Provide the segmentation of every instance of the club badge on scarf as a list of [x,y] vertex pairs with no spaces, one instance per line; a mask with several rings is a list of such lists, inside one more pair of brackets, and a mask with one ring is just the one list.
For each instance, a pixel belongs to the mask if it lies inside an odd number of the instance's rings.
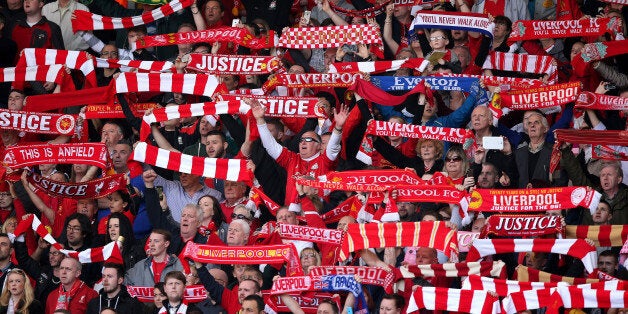
[[511,33],[507,43],[513,43],[518,41],[533,40],[540,38],[555,38],[601,36],[608,32],[613,34],[619,32],[621,28],[621,21],[615,17],[611,18],[595,18],[575,20],[544,21],[532,20],[520,20],[513,23]]
[[489,217],[481,233],[480,238],[485,238],[489,235],[501,237],[535,237],[552,234],[562,234],[562,225],[563,221],[562,217],[543,215],[515,215],[497,214]]
[[48,179],[36,173],[32,173],[27,176],[28,183],[44,191],[49,195],[66,198],[81,199],[86,199],[101,198],[111,194],[116,191],[126,188],[126,181],[123,174],[117,174],[100,178],[85,182],[77,183],[69,183]]
[[265,116],[269,117],[288,118],[294,117],[303,118],[327,118],[324,108],[318,105],[318,98],[310,97],[298,97],[276,96],[254,95],[248,95],[222,94],[218,97],[225,101],[240,101],[246,98],[258,99],[256,100],[266,108]]
[[618,111],[628,110],[628,98],[607,95],[594,93],[586,91],[582,91],[578,96],[576,102],[575,108],[581,109],[600,110],[620,110]]
[[460,77],[438,76],[371,76],[370,81],[376,86],[385,91],[400,91],[411,90],[423,81],[429,84],[432,90],[464,91],[469,91],[472,85],[480,79],[476,77]]
[[393,71],[403,68],[415,69],[420,72],[423,72],[429,64],[429,61],[422,58],[410,58],[412,59],[398,60],[370,61],[360,62],[338,62],[330,64],[327,73],[349,73],[353,72],[374,73],[379,73]]
[[277,74],[272,76],[263,84],[262,89],[267,93],[273,90],[277,86],[282,86],[298,88],[306,87],[309,88],[332,87],[349,87],[353,85],[357,79],[362,79],[364,76],[360,73],[310,73],[308,74]]
[[17,169],[45,163],[54,160],[58,163],[65,164],[85,164],[95,166],[104,170],[110,166],[109,154],[107,148],[104,143],[70,143],[66,144],[40,144],[22,145],[5,148],[4,164],[13,169]]
[[501,99],[501,106],[509,108],[513,110],[529,110],[559,106],[575,101],[578,97],[581,86],[581,82],[573,82],[571,83],[567,83],[534,88],[530,89],[505,92],[500,92],[499,95]]
[[269,35],[259,38],[252,35],[246,28],[230,27],[221,27],[221,28],[179,33],[171,33],[152,36],[146,36],[131,45],[132,50],[140,49],[150,47],[163,46],[167,46],[179,44],[192,44],[202,42],[207,42],[211,43],[218,42],[231,42],[241,46],[253,49],[266,49],[274,47],[274,31],[269,31]]
[[236,74],[240,75],[251,74],[267,74],[277,71],[281,66],[279,58],[275,57],[259,56],[231,55],[199,54],[195,52],[189,55],[189,60],[186,67],[188,69],[211,74]]
[[49,134],[66,135],[71,136],[75,134],[75,130],[77,118],[77,115],[45,113],[20,111],[0,109],[0,128],[9,129],[26,132],[41,134]]

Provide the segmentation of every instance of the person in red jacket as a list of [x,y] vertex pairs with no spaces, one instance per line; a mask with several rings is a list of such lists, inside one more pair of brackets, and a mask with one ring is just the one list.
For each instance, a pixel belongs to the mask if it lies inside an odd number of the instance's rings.
[[60,27],[56,24],[47,20],[42,14],[42,8],[44,4],[44,0],[25,0],[23,5],[26,16],[25,20],[18,21],[10,32],[12,39],[17,43],[18,52],[26,48],[34,48],[65,49]]
[[58,288],[51,292],[47,299],[45,313],[50,314],[59,309],[64,309],[69,311],[74,314],[85,314],[87,310],[87,306],[90,300],[98,296],[98,293],[91,288],[84,282],[78,279],[81,273],[82,266],[80,262],[73,258],[67,257],[62,260],[60,267],[60,284]]

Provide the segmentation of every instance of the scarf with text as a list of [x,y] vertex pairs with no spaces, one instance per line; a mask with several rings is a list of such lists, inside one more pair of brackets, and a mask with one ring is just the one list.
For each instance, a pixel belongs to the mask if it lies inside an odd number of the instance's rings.
[[80,263],[94,263],[106,261],[115,263],[124,264],[121,254],[120,247],[121,244],[117,242],[112,242],[102,247],[91,248],[80,252],[64,249],[62,247],[48,231],[38,218],[34,214],[30,214],[18,224],[14,232],[15,235],[18,236],[30,229],[34,231],[43,239],[67,256],[77,259]]
[[348,191],[356,191],[367,192],[378,191],[382,192],[387,190],[390,187],[372,184],[350,183],[340,181],[336,182],[332,181],[331,182],[327,181],[327,182],[316,180],[312,180],[301,177],[297,179],[297,183],[304,186],[313,187],[319,189],[337,190]]
[[544,188],[534,189],[475,189],[469,197],[468,210],[472,211],[503,212],[513,212],[524,213],[544,211],[558,209],[558,210],[575,208],[581,206],[589,209],[592,215],[594,213],[600,200],[601,194],[590,187],[584,187],[573,186],[569,187]]
[[382,40],[379,27],[368,24],[351,24],[349,25],[317,27],[289,28],[282,32],[277,47],[292,49],[319,49],[340,47],[346,44],[350,45],[361,44],[373,44],[380,47],[382,46]]
[[370,81],[379,88],[385,91],[401,91],[410,90],[417,86],[420,82],[424,81],[429,84],[432,90],[465,91],[470,90],[473,83],[479,80],[479,77],[460,77],[438,76],[370,76]]
[[300,118],[328,118],[323,107],[318,105],[318,98],[312,97],[299,97],[277,96],[253,95],[247,95],[247,96],[232,94],[221,94],[219,97],[226,101],[240,101],[246,98],[255,99],[266,108],[265,116],[283,118],[291,118],[295,117]]
[[250,110],[250,106],[244,103],[244,101],[221,101],[217,102],[211,102],[187,104],[159,108],[152,111],[151,114],[143,116],[139,139],[145,141],[151,133],[151,124],[153,123],[164,122],[172,119],[185,118],[209,115],[230,114],[237,114],[235,113],[245,114]]
[[[148,303],[153,302],[154,298],[154,287],[127,286],[127,291],[131,297],[135,298],[139,301],[144,303]],[[186,286],[184,292],[184,300],[188,302],[193,303],[200,302],[207,299],[207,291],[203,285],[194,285],[190,286]]]
[[493,35],[493,30],[495,23],[491,22],[486,14],[454,12],[445,12],[443,11],[433,12],[420,11],[416,15],[408,31],[411,33],[418,29],[434,29],[463,30],[482,33],[492,39]]
[[517,54],[491,51],[483,64],[483,69],[493,69],[507,71],[521,72],[541,74],[545,74],[549,77],[547,80],[548,84],[555,84],[558,78],[556,60],[550,56],[540,55]]
[[[88,105],[85,111],[85,119],[115,119],[119,118],[122,119],[126,118],[121,106],[117,103],[113,105],[103,104],[93,105]],[[129,106],[134,116],[138,118],[143,118],[147,110],[161,108],[160,104],[156,103],[130,103]]]
[[515,270],[514,279],[523,282],[565,282],[571,285],[578,285],[583,284],[600,282],[600,279],[582,278],[577,278],[557,275],[542,271],[522,265],[518,265]]
[[74,32],[80,31],[101,30],[108,30],[130,28],[155,22],[155,21],[170,15],[192,5],[195,2],[192,0],[174,0],[151,11],[144,12],[142,15],[129,17],[124,17],[120,18],[103,16],[86,11],[80,10],[74,10],[72,18],[72,28]]
[[419,286],[414,291],[409,301],[407,312],[410,313],[416,312],[422,309],[444,311],[486,314],[499,313],[500,305],[498,297],[491,295],[488,291],[472,290],[465,290],[449,288],[431,287],[423,287]]
[[311,275],[307,276],[283,277],[274,280],[272,288],[270,292],[271,295],[279,295],[283,294],[316,290],[329,292],[336,291],[348,291],[357,297],[362,294],[362,289],[361,284],[356,281],[353,275],[330,275],[318,276]]
[[362,73],[307,73],[305,74],[277,74],[270,76],[268,80],[263,84],[262,89],[265,93],[268,93],[276,88],[276,86],[284,86],[292,88],[301,88],[342,87],[349,87],[353,85],[355,81],[364,77]]
[[402,247],[428,247],[433,248],[442,252],[452,260],[457,260],[458,247],[457,242],[456,232],[448,228],[444,222],[399,222],[397,223],[373,223],[363,224],[353,223],[349,224],[346,232],[342,241],[339,257],[340,261],[347,259],[350,253],[369,248]]
[[186,68],[188,69],[211,74],[236,74],[240,75],[253,74],[266,74],[274,72],[281,68],[281,64],[279,58],[275,57],[261,56],[233,55],[225,55],[205,54],[191,53]]
[[481,233],[480,238],[485,238],[490,235],[500,237],[522,237],[526,238],[554,234],[563,234],[562,225],[563,221],[562,217],[542,215],[516,215],[496,214],[490,216],[486,221],[486,223]]
[[119,74],[112,83],[115,93],[146,92],[169,92],[203,96],[212,96],[219,83],[217,76],[202,74],[156,73],[137,73],[125,72]]
[[[446,184],[442,185],[432,185],[428,184],[418,185],[406,185],[400,184],[395,187],[397,194],[396,202],[428,202],[454,204],[459,204],[464,198],[467,192],[460,191],[454,187]],[[380,204],[385,198],[385,192],[371,192],[367,200],[367,204]]]
[[21,145],[5,148],[4,165],[13,169],[17,169],[49,162],[52,160],[56,163],[69,164],[85,164],[95,166],[105,170],[111,166],[108,150],[104,143],[69,143],[65,144],[41,144]]
[[25,110],[33,112],[42,112],[74,106],[89,104],[94,104],[107,103],[113,100],[109,98],[110,87],[106,86],[102,87],[93,88],[49,94],[27,96],[25,99]]
[[559,129],[555,131],[556,141],[554,145],[550,162],[550,173],[556,169],[560,163],[561,155],[560,147],[565,143],[580,144],[589,144],[593,146],[603,143],[607,145],[628,146],[628,132],[624,131],[608,130],[600,131],[602,130],[571,130]]
[[28,81],[49,82],[53,82],[59,84],[63,82],[65,74],[63,70],[64,66],[59,64],[46,66],[44,65],[37,66],[19,67],[9,67],[0,69],[0,82],[23,82]]
[[181,44],[193,44],[203,42],[213,43],[216,42],[231,42],[241,46],[253,49],[266,49],[274,47],[274,31],[269,31],[268,36],[257,38],[245,28],[235,27],[221,27],[221,28],[179,33],[172,33],[150,36],[146,36],[136,42],[131,44],[131,50],[135,50],[149,47],[166,46]]
[[571,256],[580,259],[589,273],[593,272],[597,265],[597,256],[596,249],[585,241],[581,239],[476,239],[467,255],[467,260],[472,261],[477,261],[486,256],[503,253],[532,252],[556,253]]
[[94,65],[93,57],[85,51],[73,51],[52,49],[34,48],[25,48],[22,52],[18,61],[17,66],[30,66],[53,65],[63,65],[71,69],[80,70],[86,78],[86,87],[97,87],[97,80]]
[[151,165],[179,172],[197,175],[207,178],[213,178],[231,181],[244,182],[249,186],[252,184],[253,176],[252,172],[246,166],[247,161],[243,159],[209,158],[200,157],[173,152],[150,145],[145,142],[139,142],[133,152],[129,159],[135,160],[141,162]]
[[628,161],[628,155],[625,151],[621,151],[615,148],[611,147],[607,145],[594,145],[592,148],[592,158],[597,159],[611,160]]
[[575,108],[586,110],[628,110],[628,98],[624,98],[620,97],[594,93],[586,91],[582,91],[578,96],[576,101]]
[[[331,300],[337,304],[340,309],[340,296],[337,294],[332,295],[332,293],[322,292],[317,292],[306,297],[298,293],[288,293],[299,305],[302,310],[306,313],[317,313],[318,305],[327,300]],[[270,307],[274,311],[278,313],[289,312],[291,311],[282,301],[280,296],[272,295],[266,291],[263,292],[264,303]]]
[[70,302],[77,293],[80,288],[82,288],[85,283],[81,280],[75,280],[71,287],[69,291],[65,291],[63,284],[59,285],[58,289],[58,295],[56,303],[54,307],[55,310],[68,310]]
[[578,238],[582,239],[587,238],[595,242],[595,246],[622,246],[625,241],[628,240],[628,225],[601,225],[597,226],[589,225],[567,225],[565,231],[566,238]]
[[386,0],[380,3],[374,3],[373,2],[374,6],[361,10],[354,10],[346,9],[342,7],[338,6],[331,2],[329,2],[330,7],[335,11],[343,14],[350,17],[367,18],[374,18],[378,15],[384,13],[386,6],[393,0]]
[[40,134],[52,134],[73,136],[75,133],[76,123],[78,116],[76,115],[64,114],[44,113],[20,111],[16,111],[4,109],[0,109],[0,128],[9,129],[25,132]]
[[[397,6],[415,6],[430,7],[436,4],[443,3],[450,3],[455,4],[448,0],[393,0],[394,5]],[[372,3],[376,1],[368,1]]]
[[305,226],[286,224],[279,224],[278,227],[279,233],[282,239],[295,240],[334,245],[340,245],[342,240],[344,231],[341,230],[311,227]]
[[576,101],[581,86],[581,82],[572,82],[570,83],[566,83],[533,88],[522,90],[517,90],[506,92],[500,92],[499,95],[500,107],[506,107],[512,110],[529,110],[559,106]]
[[392,286],[394,278],[394,274],[386,269],[377,267],[357,266],[315,266],[308,269],[311,276],[342,275],[358,275],[361,279],[362,284],[376,285],[384,288],[387,293],[392,293]]
[[473,240],[474,240],[480,237],[480,232],[458,231],[458,236],[459,252],[468,252],[472,244]]
[[400,184],[418,185],[424,183],[424,181],[416,175],[416,173],[410,170],[392,169],[384,169],[380,170],[359,170],[337,171],[332,171],[326,174],[327,181],[336,182],[343,182],[349,184],[364,184],[371,185],[394,186]]
[[350,216],[357,219],[358,213],[363,205],[362,203],[356,195],[350,197],[341,203],[335,208],[321,215],[321,217],[326,224],[336,223],[341,219],[346,216]]
[[415,265],[401,266],[399,269],[402,278],[409,278],[424,277],[422,278],[438,277],[457,278],[465,276],[473,275],[497,277],[503,279],[507,277],[505,262],[501,261],[487,262],[471,262],[451,263],[422,265]]
[[430,139],[462,144],[464,148],[468,149],[473,141],[475,136],[472,130],[457,128],[415,125],[376,120],[370,120],[367,127],[365,134],[379,136],[395,136],[418,139]]
[[627,5],[628,5],[628,1],[626,0],[602,0],[602,2],[614,4]]
[[370,61],[362,62],[338,62],[330,64],[327,73],[352,73],[356,72],[371,73],[379,73],[393,71],[403,68],[415,69],[420,72],[423,72],[429,64],[429,61],[422,58],[410,58],[412,59],[398,60]]
[[[350,86],[349,90],[353,91],[361,96],[366,100],[385,106],[395,106],[401,104],[411,95],[420,93],[426,95],[426,101],[431,104],[434,103],[432,90],[426,86],[425,81],[420,82],[411,90],[401,95],[394,95],[390,94],[368,81],[363,79],[357,79],[354,85]],[[471,88],[471,89],[475,95],[479,92],[479,83],[474,83]]]
[[65,198],[80,199],[92,199],[105,197],[117,191],[126,189],[126,180],[123,174],[116,174],[99,178],[84,182],[76,183],[57,181],[44,177],[39,174],[32,172],[27,176],[27,180],[30,184],[39,189],[52,196]]
[[518,41],[533,40],[540,38],[553,38],[601,36],[608,32],[612,34],[619,32],[621,29],[621,21],[614,17],[612,18],[595,18],[575,20],[544,21],[532,20],[520,20],[513,23],[511,33],[507,43],[513,43]]
[[218,264],[249,264],[253,259],[261,264],[282,264],[289,261],[294,250],[293,244],[279,245],[240,246],[231,246],[198,244],[193,242],[187,242],[181,255],[185,258],[190,258],[195,261],[203,263]]
[[119,68],[123,71],[127,72],[133,69],[139,69],[140,71],[157,72],[170,72],[175,73],[176,71],[172,62],[168,61],[154,61],[132,60],[121,60],[111,59],[95,58],[96,67],[101,68]]
[[492,291],[501,297],[505,297],[513,293],[521,291],[534,290],[553,288],[562,285],[567,286],[568,284],[564,282],[525,282],[513,280],[498,279],[476,275],[471,275],[462,281],[462,285],[461,289],[466,290],[477,290]]

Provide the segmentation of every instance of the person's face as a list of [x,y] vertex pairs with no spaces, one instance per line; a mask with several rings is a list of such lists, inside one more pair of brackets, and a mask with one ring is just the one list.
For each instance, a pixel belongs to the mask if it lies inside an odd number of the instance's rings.
[[529,137],[537,137],[544,136],[547,130],[546,129],[543,125],[542,120],[542,118],[538,115],[534,114],[530,116],[524,121],[525,122]]
[[212,198],[208,197],[204,197],[199,200],[199,205],[203,211],[203,220],[211,219],[215,213],[214,212],[214,202]]
[[18,273],[11,273],[6,280],[7,280],[7,286],[11,295],[14,296],[20,296],[24,293],[25,277],[22,275]]
[[158,256],[162,255],[166,252],[168,245],[169,247],[169,242],[165,240],[164,236],[160,234],[155,233],[151,233],[149,237],[149,255],[155,257],[153,256]]
[[[397,117],[395,116],[390,118],[389,118],[388,122],[396,123],[401,124],[405,124],[405,122],[401,117]],[[388,137],[390,141],[396,141],[401,139],[403,137],[399,136],[390,136]],[[425,112],[425,109],[424,110]]]
[[460,47],[458,47],[453,49],[453,52],[456,53],[457,56],[462,66],[465,68],[469,65],[470,62],[469,55],[465,49]]
[[189,207],[185,207],[182,212],[181,216],[181,220],[180,229],[181,234],[194,234],[200,225],[200,221],[199,221],[194,208]]
[[583,48],[584,48],[584,43],[580,42],[576,42],[572,47],[570,53],[570,59],[573,60],[573,58],[581,53]]
[[494,167],[493,167],[489,165],[483,165],[482,168],[480,175],[478,177],[478,186],[481,188],[493,188],[498,180],[497,171],[495,171]]
[[80,275],[82,271],[78,270],[77,261],[69,258],[66,258],[61,261],[60,268],[60,274],[59,278],[61,283],[64,285],[69,285],[75,282],[75,281]]
[[327,67],[328,65],[334,63],[335,59],[335,55],[337,50],[336,48],[330,48],[326,50],[324,54],[324,64],[327,69]]
[[161,291],[158,289],[154,289],[154,302],[155,306],[159,309],[159,308],[163,307],[163,300],[164,302],[167,298],[166,294]]
[[600,172],[600,184],[603,191],[610,191],[614,189],[622,182],[622,178],[614,167],[608,166],[603,168]]
[[0,261],[5,261],[10,258],[11,252],[12,252],[11,243],[8,237],[0,237]]
[[70,221],[69,222],[66,229],[68,242],[70,245],[75,247],[78,246],[82,246],[83,241],[84,237],[81,225],[77,219],[74,219]]
[[599,270],[612,276],[615,272],[617,270],[618,264],[616,260],[613,256],[599,256],[598,259],[598,266]]
[[122,133],[121,133],[119,128],[117,126],[110,124],[105,124],[102,129],[101,134],[101,142],[106,144],[105,145],[110,148],[112,147],[120,141],[123,137]]
[[432,117],[436,114],[437,110],[437,108],[435,104],[432,104],[428,102],[425,102],[423,114],[423,118],[428,119]]
[[434,160],[436,157],[436,148],[433,142],[431,141],[426,141],[421,144],[419,154],[420,158],[424,160]]
[[58,267],[63,259],[64,259],[65,255],[59,251],[59,250],[52,246],[51,246],[49,254],[49,262],[52,268],[57,267]]
[[200,135],[206,135],[211,131],[215,129],[209,122],[205,117],[202,117],[199,123],[199,131]]
[[123,200],[123,199],[119,192],[115,192],[108,196],[109,204],[109,206],[111,213],[116,213],[123,212],[125,209],[129,204]]
[[545,256],[542,254],[536,254],[533,252],[527,254],[526,265],[527,267],[539,270],[541,270],[544,266],[546,262]]
[[318,263],[317,254],[315,251],[311,250],[303,250],[300,257],[301,263],[303,269],[306,270],[311,266],[319,266],[317,265]]
[[241,224],[230,224],[228,228],[227,241],[227,245],[232,246],[241,246],[246,244],[246,235],[243,229],[240,225]]
[[481,106],[482,107],[477,107],[472,111],[471,118],[471,123],[473,130],[478,131],[485,129],[489,127],[492,119],[491,113],[487,107]]
[[610,207],[605,203],[599,203],[593,216],[593,221],[594,223],[599,225],[608,223],[612,217],[610,213]]
[[485,218],[478,218],[474,220],[472,227],[472,232],[481,232],[481,231],[485,224],[486,220]]
[[114,45],[105,45],[103,49],[101,50],[100,57],[106,59],[118,59],[119,57],[119,55],[117,47]]
[[180,173],[179,179],[182,187],[185,189],[186,188],[192,187],[198,184],[199,184],[200,177],[196,175],[184,173]]
[[448,173],[451,174],[451,173],[460,174],[463,168],[463,156],[460,156],[456,153],[451,153],[449,154],[448,154],[445,161],[446,161],[445,168]]
[[452,33],[452,39],[453,37],[454,41],[462,41],[466,40],[468,32],[463,30],[452,30],[451,35]]
[[416,212],[416,205],[410,202],[398,202],[397,204],[398,208],[398,212],[401,219],[404,219],[412,215]]
[[129,31],[127,37],[129,45],[130,44],[134,43],[143,38],[146,35],[142,32],[134,31]]
[[434,50],[444,50],[445,48],[449,43],[449,41],[444,33],[440,31],[435,31],[430,34],[430,35],[429,39],[431,48]]
[[22,7],[23,5],[23,4],[21,0],[7,0],[7,7],[11,10],[15,10]]
[[239,303],[242,303],[244,298],[245,298],[250,295],[252,295],[256,293],[255,288],[255,284],[253,281],[249,280],[245,280],[239,284],[238,293],[238,297]]
[[346,216],[342,218],[341,218],[337,225],[337,230],[345,230],[350,223],[354,223],[356,222],[354,218],[350,216]]
[[406,6],[394,6],[393,15],[394,17],[399,18],[404,18],[409,16],[411,12],[410,11],[410,7]]
[[278,223],[294,225],[298,224],[297,218],[295,213],[285,208],[284,208],[279,211],[278,211],[276,216],[277,220]]
[[508,29],[506,24],[502,23],[495,23],[494,29],[493,31],[494,37],[502,38],[508,34]]
[[317,314],[333,314],[334,312],[334,310],[330,304],[326,303],[323,303],[319,305],[317,309]]
[[89,166],[85,164],[74,164],[72,167],[73,170],[75,174],[85,174]]
[[431,214],[427,214],[422,217],[422,221],[437,221],[437,217]]
[[116,269],[112,268],[104,268],[102,272],[102,282],[103,288],[105,293],[112,293],[116,291],[120,286],[123,280],[122,279],[124,278],[119,277],[117,272]]
[[224,193],[225,199],[232,201],[237,200],[245,196],[246,191],[246,187],[243,183],[239,182],[229,181],[225,181],[224,186]]
[[294,65],[290,67],[288,71],[288,74],[303,74],[305,73],[305,69],[302,66],[298,65]]
[[9,218],[5,221],[4,225],[6,233],[14,233],[15,230],[17,226],[17,220],[14,218]]
[[112,154],[112,161],[114,168],[120,170],[124,170],[127,168],[127,164],[129,157],[131,153],[131,148],[126,144],[116,144],[113,149]]
[[81,199],[77,201],[77,213],[83,214],[87,216],[88,218],[92,219],[96,210],[96,205],[93,199]]
[[204,14],[207,22],[210,26],[216,23],[222,19],[224,14],[224,13],[220,8],[220,4],[216,1],[208,1],[205,6]]
[[56,166],[55,164],[42,164],[38,165],[39,170],[43,173],[41,174],[47,174],[52,171],[53,171]]
[[400,51],[396,56],[396,60],[402,60],[409,59],[413,57],[412,53],[408,51]]
[[219,135],[212,135],[208,136],[205,144],[206,146],[206,151],[208,155],[208,157],[213,158],[220,158],[224,157],[224,153],[227,146],[227,143],[223,141],[221,136]]
[[36,14],[37,12],[41,12],[42,6],[43,8],[44,3],[43,1],[35,0],[24,0],[23,7],[24,7],[24,11],[28,17],[28,15]]
[[221,78],[221,83],[225,84],[226,88],[230,91],[237,89],[239,83],[235,76],[236,75],[223,75],[219,77]]
[[117,240],[120,235],[120,222],[118,218],[110,218],[108,221],[108,230],[109,236],[112,241],[117,241]]
[[0,208],[7,208],[11,206],[13,201],[13,199],[10,192],[8,191],[4,192],[0,192]]
[[24,105],[24,95],[18,92],[14,91],[9,94],[7,108],[10,110],[22,110],[22,109]]
[[395,301],[390,299],[383,299],[380,304],[379,311],[380,314],[398,314],[400,313],[400,309],[396,307]]
[[283,133],[278,129],[276,125],[268,123],[267,126],[268,129],[271,134],[275,140],[280,140],[283,135]]
[[429,248],[422,248],[424,247],[417,249],[416,254],[416,261],[417,265],[428,265],[438,263],[437,257],[433,249]]
[[321,145],[315,132],[307,132],[303,134],[299,143],[299,153],[302,159],[306,159],[311,157],[320,152]]
[[242,305],[241,313],[259,314],[261,310],[257,308],[257,302],[256,302],[252,300],[243,300]]
[[184,295],[185,283],[173,278],[168,278],[168,279],[165,283],[165,291],[166,295],[169,300],[177,302],[182,300]]

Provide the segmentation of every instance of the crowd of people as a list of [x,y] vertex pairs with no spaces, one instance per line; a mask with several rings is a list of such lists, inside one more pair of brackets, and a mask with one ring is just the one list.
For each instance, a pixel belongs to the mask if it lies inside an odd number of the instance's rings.
[[[620,0],[499,0],[411,1],[319,0],[167,1],[61,0],[0,0],[0,140],[4,164],[0,186],[0,313],[394,313],[442,311],[482,313],[497,312],[544,313],[562,293],[551,290],[552,298],[525,295],[523,304],[511,296],[526,281],[546,281],[540,289],[557,287],[557,280],[575,284],[628,279],[623,246],[628,238],[628,165],[626,131],[628,80],[624,39],[627,9]],[[623,313],[624,294],[612,294],[609,303],[559,303],[565,311],[591,307],[586,313]],[[503,280],[508,289],[476,283],[480,280]],[[330,75],[347,69],[352,75],[349,83]],[[162,75],[140,80],[141,73],[163,69]],[[467,300],[463,290],[485,291]],[[235,99],[240,109],[223,109]],[[498,245],[499,241],[535,241]],[[254,63],[253,70],[236,71]],[[345,42],[334,38],[362,38]],[[219,37],[220,29],[233,36]]]

